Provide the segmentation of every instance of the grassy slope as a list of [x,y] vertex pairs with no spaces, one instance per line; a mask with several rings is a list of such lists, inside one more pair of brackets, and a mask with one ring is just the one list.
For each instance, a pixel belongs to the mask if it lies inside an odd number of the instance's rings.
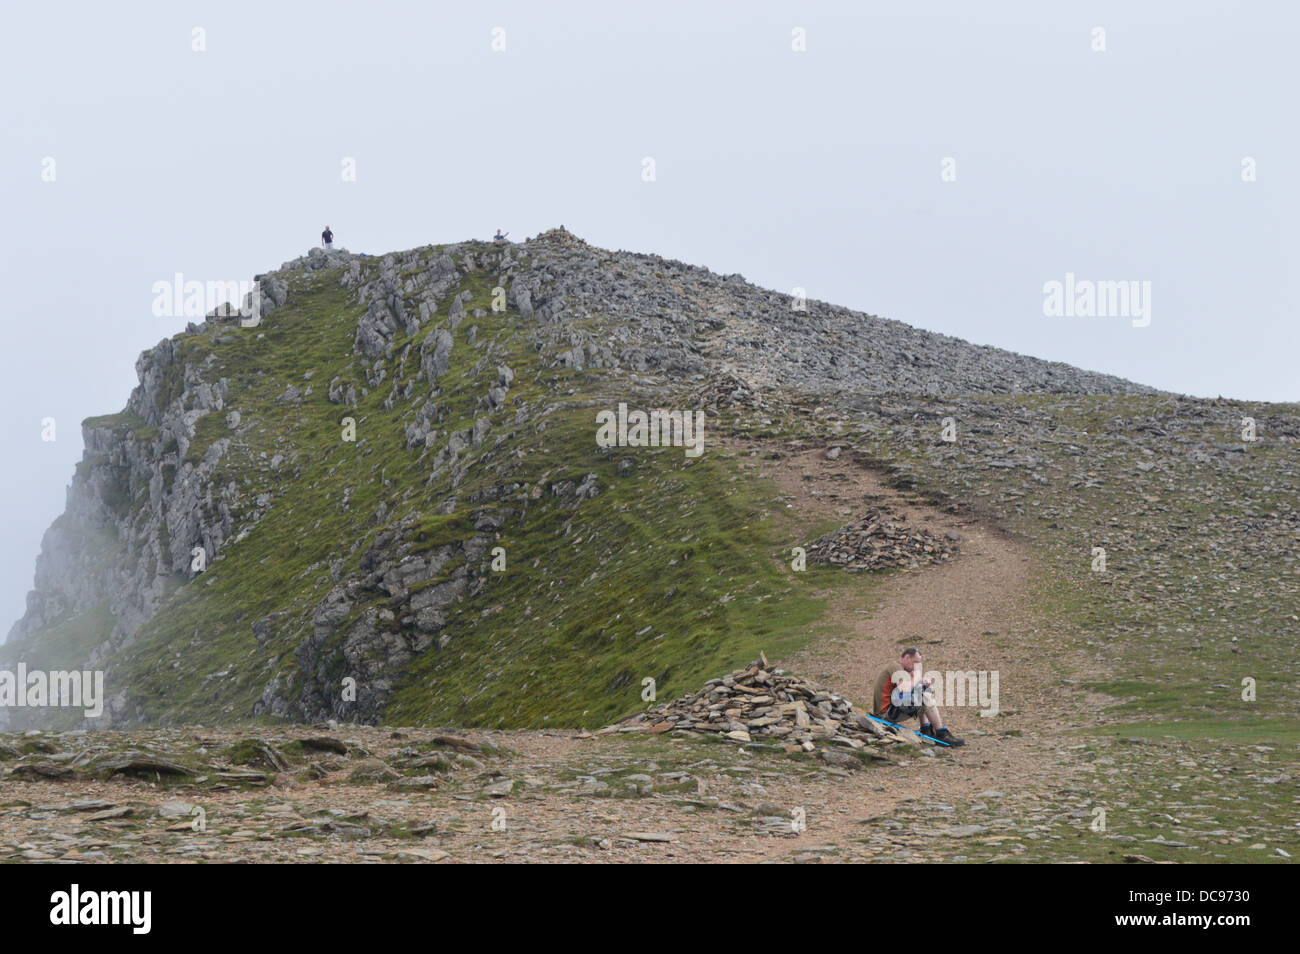
[[[225,344],[198,336],[182,340],[181,360],[207,365],[206,377],[231,380],[227,408],[241,411],[241,434],[227,430],[224,411],[203,417],[186,458],[197,461],[220,436],[236,442],[219,465],[217,484],[238,480],[245,505],[261,493],[274,494],[269,512],[246,538],[228,546],[202,576],[181,588],[115,662],[133,697],[153,719],[211,722],[247,718],[269,676],[293,672],[293,652],[307,633],[311,610],[335,584],[330,569],[351,573],[374,535],[414,516],[425,537],[416,550],[470,537],[474,494],[495,486],[508,489],[502,506],[515,510],[500,534],[508,569],[490,576],[482,593],[455,606],[446,630],[451,644],[423,655],[401,681],[387,717],[396,723],[455,723],[509,726],[600,724],[641,706],[642,678],[656,678],[660,697],[690,690],[707,677],[799,642],[822,604],[799,594],[776,555],[788,548],[791,530],[769,511],[775,491],[737,473],[717,454],[690,461],[679,448],[602,453],[595,444],[595,409],[614,404],[591,399],[603,387],[599,374],[546,368],[510,312],[466,319],[456,330],[450,371],[439,381],[440,432],[467,428],[502,362],[516,371],[507,406],[493,414],[493,427],[458,487],[455,513],[436,512],[451,491],[448,474],[428,484],[434,451],[408,450],[403,444],[403,415],[430,393],[419,373],[419,346],[429,327],[395,347],[384,382],[363,396],[364,372],[350,351],[359,312],[332,274],[316,274],[293,285],[290,302],[254,330],[232,329]],[[564,480],[579,483],[588,472],[598,475],[598,494],[571,511],[548,488]],[[336,374],[357,387],[357,408],[329,404],[325,393]],[[466,310],[489,309],[491,276],[474,274],[463,287],[473,293]],[[418,376],[412,399],[383,409],[390,388]],[[254,621],[287,611],[260,645],[252,634]],[[342,442],[340,421],[349,415],[357,421],[357,442]],[[312,390],[297,404],[277,401],[289,385]],[[350,619],[389,600],[377,594],[355,605]],[[620,477],[616,461],[626,455],[636,460],[629,474]],[[529,405],[528,420],[515,424],[517,402]],[[480,360],[488,341],[496,344],[491,360]],[[477,346],[467,344],[469,327],[477,326]],[[286,456],[276,472],[269,461],[278,453]]]
[[789,537],[771,516],[772,489],[739,477],[723,456],[707,453],[692,462],[678,448],[631,451],[637,464],[627,476],[617,475],[618,454],[598,454],[594,441],[594,408],[554,414],[545,432],[546,447],[530,447],[514,478],[535,485],[543,472],[578,480],[587,473],[597,473],[598,496],[573,513],[545,494],[530,506],[522,524],[510,526],[500,543],[507,552],[507,572],[492,577],[488,591],[461,606],[453,620],[458,636],[446,652],[427,654],[418,662],[390,715],[420,722],[451,714],[457,722],[506,726],[601,724],[641,707],[642,679],[654,678],[659,695],[678,695],[766,650],[773,654],[791,646],[820,612],[775,557]]

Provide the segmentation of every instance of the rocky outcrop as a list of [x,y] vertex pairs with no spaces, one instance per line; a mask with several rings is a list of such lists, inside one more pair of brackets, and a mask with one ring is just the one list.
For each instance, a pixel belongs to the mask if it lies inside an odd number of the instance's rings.
[[[45,535],[25,616],[11,628],[7,644],[18,644],[40,629],[102,607],[112,623],[88,655],[87,665],[99,665],[112,651],[128,645],[138,628],[153,615],[170,588],[193,575],[193,567],[216,559],[226,541],[255,523],[264,508],[247,506],[234,483],[217,483],[213,477],[230,446],[230,438],[215,439],[198,453],[194,444],[198,422],[223,408],[230,387],[225,379],[209,380],[200,367],[176,364],[171,339],[143,354],[136,365],[140,382],[120,415],[88,420],[83,426],[84,454],[67,492],[66,511]],[[234,433],[240,423],[237,411],[226,417],[226,428]],[[236,524],[235,511],[243,510],[243,520]]]

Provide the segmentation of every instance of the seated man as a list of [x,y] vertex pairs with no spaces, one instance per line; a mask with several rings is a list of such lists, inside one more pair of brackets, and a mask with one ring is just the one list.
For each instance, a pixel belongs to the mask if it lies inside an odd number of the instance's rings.
[[929,690],[934,678],[933,674],[917,681],[915,670],[922,660],[920,650],[914,647],[906,650],[900,655],[899,670],[885,669],[877,679],[873,708],[880,717],[892,722],[900,722],[904,719],[919,716],[921,734],[955,747],[964,746],[964,740],[953,736],[943,723],[940,712],[933,703],[933,692]]

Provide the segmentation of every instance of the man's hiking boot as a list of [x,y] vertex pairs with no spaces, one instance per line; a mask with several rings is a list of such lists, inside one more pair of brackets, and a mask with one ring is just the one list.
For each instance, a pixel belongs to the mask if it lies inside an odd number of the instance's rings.
[[965,742],[961,739],[952,735],[947,727],[943,727],[936,732],[932,731],[928,734],[937,741],[943,742],[952,747],[959,747],[964,746]]

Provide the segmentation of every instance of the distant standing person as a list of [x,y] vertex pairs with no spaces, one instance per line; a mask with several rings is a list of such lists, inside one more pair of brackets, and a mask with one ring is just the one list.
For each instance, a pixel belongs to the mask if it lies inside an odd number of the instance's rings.
[[333,234],[329,226],[327,225],[321,236],[322,242],[322,246],[328,251],[332,246]]
[[498,229],[493,239],[494,243],[500,244],[505,242],[509,233],[504,233],[499,229]]

